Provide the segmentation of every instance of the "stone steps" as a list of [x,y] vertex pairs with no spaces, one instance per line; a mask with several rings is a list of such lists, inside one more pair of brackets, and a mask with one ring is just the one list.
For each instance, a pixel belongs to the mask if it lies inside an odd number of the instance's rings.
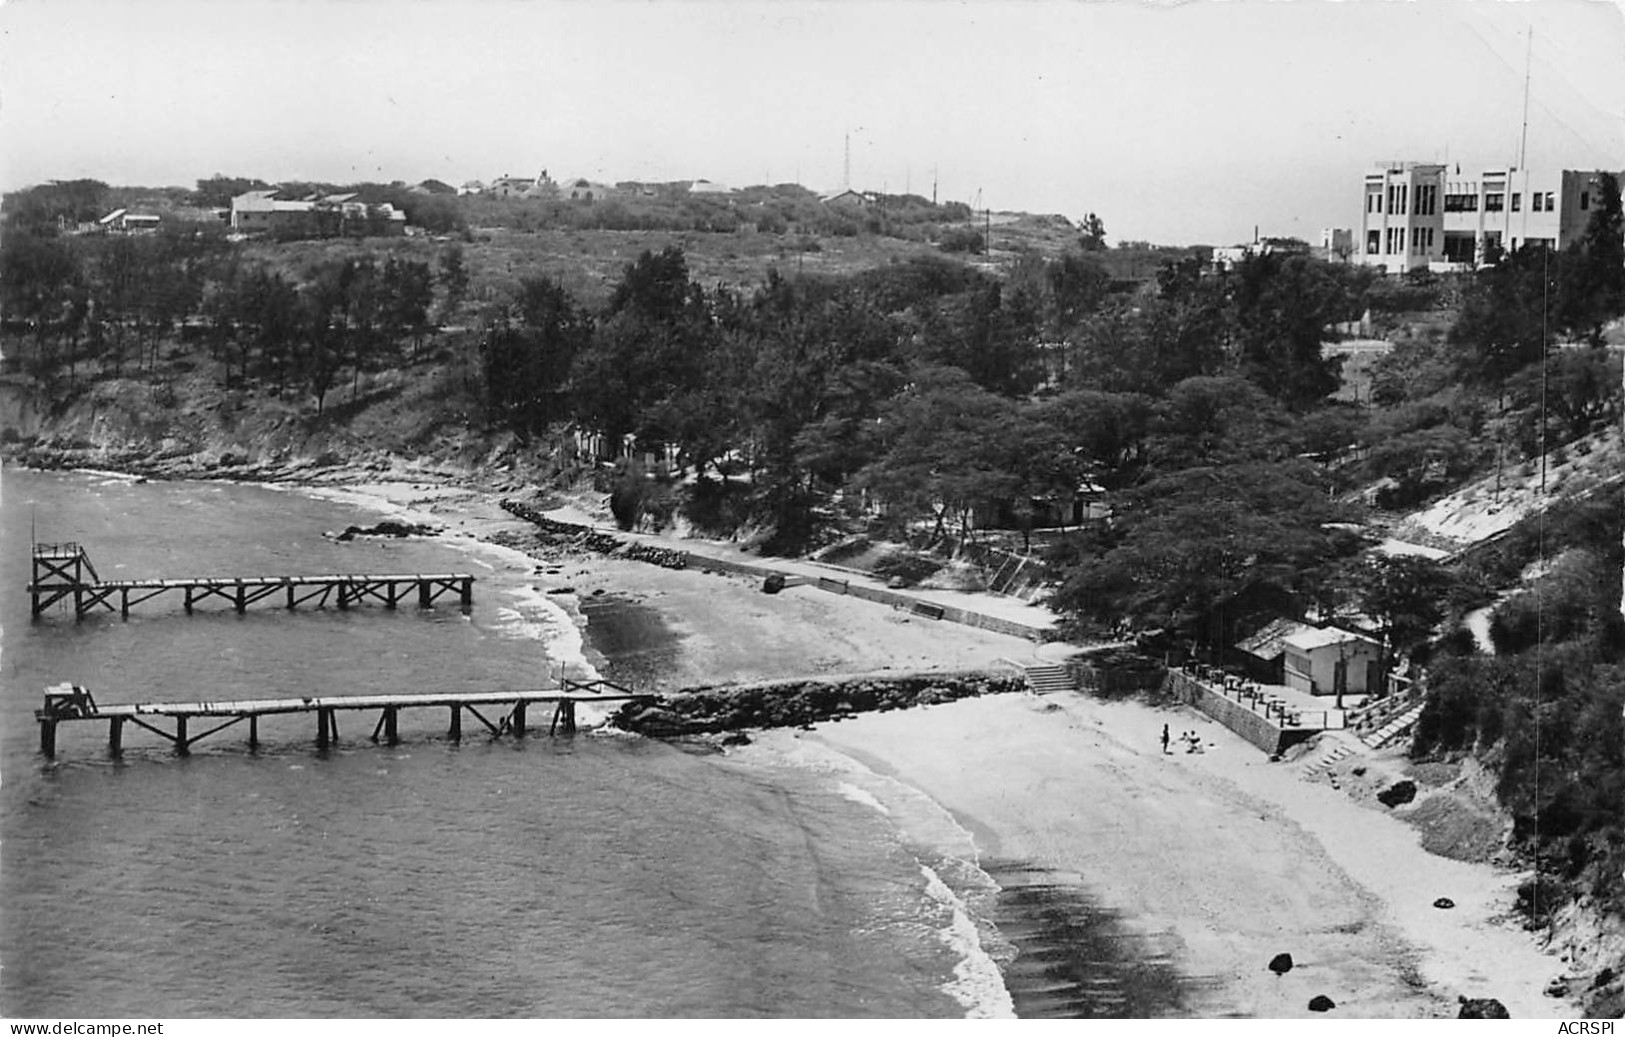
[[1061,692],[1076,692],[1076,685],[1070,672],[1065,666],[1050,664],[1037,664],[1022,667],[1029,689],[1036,694],[1045,695]]
[[1305,779],[1315,779],[1328,772],[1338,763],[1357,753],[1357,749],[1341,739],[1335,741],[1334,746],[1314,762],[1303,768],[1302,775]]
[[1382,748],[1410,730],[1416,722],[1424,708],[1424,703],[1419,702],[1396,716],[1372,732],[1361,736],[1366,745],[1374,749]]

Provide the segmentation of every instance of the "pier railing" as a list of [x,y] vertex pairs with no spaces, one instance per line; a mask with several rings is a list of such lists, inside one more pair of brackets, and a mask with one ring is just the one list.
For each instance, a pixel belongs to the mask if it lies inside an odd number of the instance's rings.
[[443,596],[454,595],[464,609],[471,607],[474,577],[468,573],[406,574],[348,574],[199,577],[101,581],[82,544],[68,543],[34,545],[33,579],[28,588],[33,616],[38,617],[55,604],[71,600],[76,620],[102,608],[127,618],[131,607],[171,591],[181,591],[188,615],[201,603],[216,598],[229,604],[240,614],[250,605],[278,596],[287,610],[303,605],[322,608],[331,602],[340,610],[372,601],[394,610],[402,602],[414,600],[419,607],[428,608]]
[[[398,715],[405,709],[442,708],[449,709],[448,739],[461,740],[465,713],[487,729],[492,737],[524,737],[529,729],[528,708],[534,705],[554,706],[549,735],[576,731],[576,706],[581,703],[654,701],[654,694],[635,691],[605,680],[580,681],[564,678],[554,688],[481,692],[349,695],[227,701],[97,704],[88,689],[64,683],[45,691],[43,706],[34,713],[40,727],[40,752],[48,758],[56,754],[58,729],[63,723],[105,721],[108,725],[108,752],[117,757],[122,751],[125,725],[132,725],[163,738],[181,755],[204,738],[246,721],[249,749],[259,748],[259,718],[275,715],[314,714],[317,720],[316,746],[324,749],[339,743],[338,712],[380,712],[369,740],[394,744],[398,741]],[[198,733],[189,727],[193,720],[214,721],[214,725]]]

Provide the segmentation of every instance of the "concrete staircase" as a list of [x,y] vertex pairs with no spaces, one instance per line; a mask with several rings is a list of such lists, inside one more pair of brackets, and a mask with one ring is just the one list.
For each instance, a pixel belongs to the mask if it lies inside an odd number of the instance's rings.
[[1302,775],[1305,779],[1314,780],[1329,772],[1337,764],[1351,756],[1356,754],[1356,748],[1341,739],[1333,739],[1331,747],[1317,759],[1303,768]]
[[1069,670],[1064,665],[1048,664],[1030,664],[1022,667],[1029,690],[1038,695],[1046,695],[1059,692],[1076,692],[1076,684]]
[[1383,748],[1411,730],[1423,710],[1425,703],[1418,702],[1389,720],[1380,727],[1366,734],[1360,736],[1368,747],[1375,749]]

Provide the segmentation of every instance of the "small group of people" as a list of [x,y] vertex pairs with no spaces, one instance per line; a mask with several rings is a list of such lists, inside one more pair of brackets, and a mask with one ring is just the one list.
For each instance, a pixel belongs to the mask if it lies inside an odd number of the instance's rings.
[[[1187,754],[1204,752],[1200,737],[1194,730],[1179,733],[1177,740],[1185,745]],[[1164,723],[1161,734],[1162,753],[1171,754],[1170,744],[1171,738],[1169,726]]]

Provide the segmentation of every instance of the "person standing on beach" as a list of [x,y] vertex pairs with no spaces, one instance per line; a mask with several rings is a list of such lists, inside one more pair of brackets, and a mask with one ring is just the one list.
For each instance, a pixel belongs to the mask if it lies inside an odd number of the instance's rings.
[[1170,734],[1168,725],[1164,723],[1161,734],[1161,748],[1164,755],[1168,754],[1169,750]]

